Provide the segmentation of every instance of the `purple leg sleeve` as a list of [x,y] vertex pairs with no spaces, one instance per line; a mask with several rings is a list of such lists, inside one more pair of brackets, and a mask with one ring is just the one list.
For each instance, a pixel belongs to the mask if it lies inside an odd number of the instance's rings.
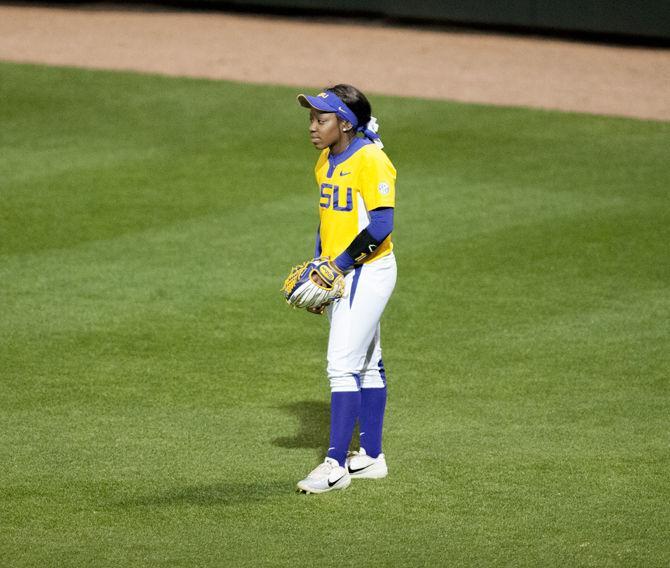
[[340,465],[344,467],[349,446],[360,410],[361,406],[361,394],[359,390],[354,392],[335,392],[331,393],[331,412],[330,441],[327,456],[336,459]]
[[375,458],[381,453],[382,445],[382,435],[383,421],[386,403],[387,393],[387,387],[382,388],[361,388],[360,430],[360,443],[362,448],[365,449],[367,455]]

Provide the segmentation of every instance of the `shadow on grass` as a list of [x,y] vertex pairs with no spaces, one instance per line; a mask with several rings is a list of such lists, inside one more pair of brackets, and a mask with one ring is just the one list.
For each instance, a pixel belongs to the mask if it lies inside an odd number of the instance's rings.
[[234,505],[262,501],[276,496],[289,494],[294,490],[295,484],[294,480],[283,482],[225,482],[177,487],[161,491],[151,495],[135,496],[116,501],[116,505],[120,507],[191,505],[201,506]]
[[329,402],[308,400],[283,405],[278,408],[296,417],[299,421],[298,432],[294,435],[275,438],[272,443],[276,446],[284,448],[317,448],[324,451],[327,447],[330,423]]

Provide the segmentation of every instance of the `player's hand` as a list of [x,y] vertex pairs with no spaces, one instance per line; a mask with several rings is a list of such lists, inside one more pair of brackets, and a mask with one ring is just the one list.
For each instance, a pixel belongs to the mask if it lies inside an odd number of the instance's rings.
[[311,275],[311,280],[321,287],[327,287],[327,283],[324,280],[318,273],[314,272]]

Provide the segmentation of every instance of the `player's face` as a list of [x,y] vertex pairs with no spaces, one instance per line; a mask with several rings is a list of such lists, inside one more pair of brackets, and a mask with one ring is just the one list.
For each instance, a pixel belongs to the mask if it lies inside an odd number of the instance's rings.
[[317,149],[321,150],[338,144],[342,137],[341,123],[336,114],[332,113],[320,112],[314,109],[310,109],[310,125],[309,130],[311,142]]

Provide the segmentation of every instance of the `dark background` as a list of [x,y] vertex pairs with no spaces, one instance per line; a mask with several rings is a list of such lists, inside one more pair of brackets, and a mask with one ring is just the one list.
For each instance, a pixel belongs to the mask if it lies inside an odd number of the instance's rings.
[[[226,1],[208,0],[177,0],[132,2],[120,0],[111,4],[140,7],[159,6],[177,8],[247,11],[264,13],[355,16],[361,18],[373,18],[391,22],[404,22],[504,30],[522,33],[531,33],[633,43],[670,44],[670,0],[447,0],[230,0]],[[48,2],[48,4],[109,5],[110,2],[65,0]],[[45,2],[9,2],[15,4],[45,4]]]

